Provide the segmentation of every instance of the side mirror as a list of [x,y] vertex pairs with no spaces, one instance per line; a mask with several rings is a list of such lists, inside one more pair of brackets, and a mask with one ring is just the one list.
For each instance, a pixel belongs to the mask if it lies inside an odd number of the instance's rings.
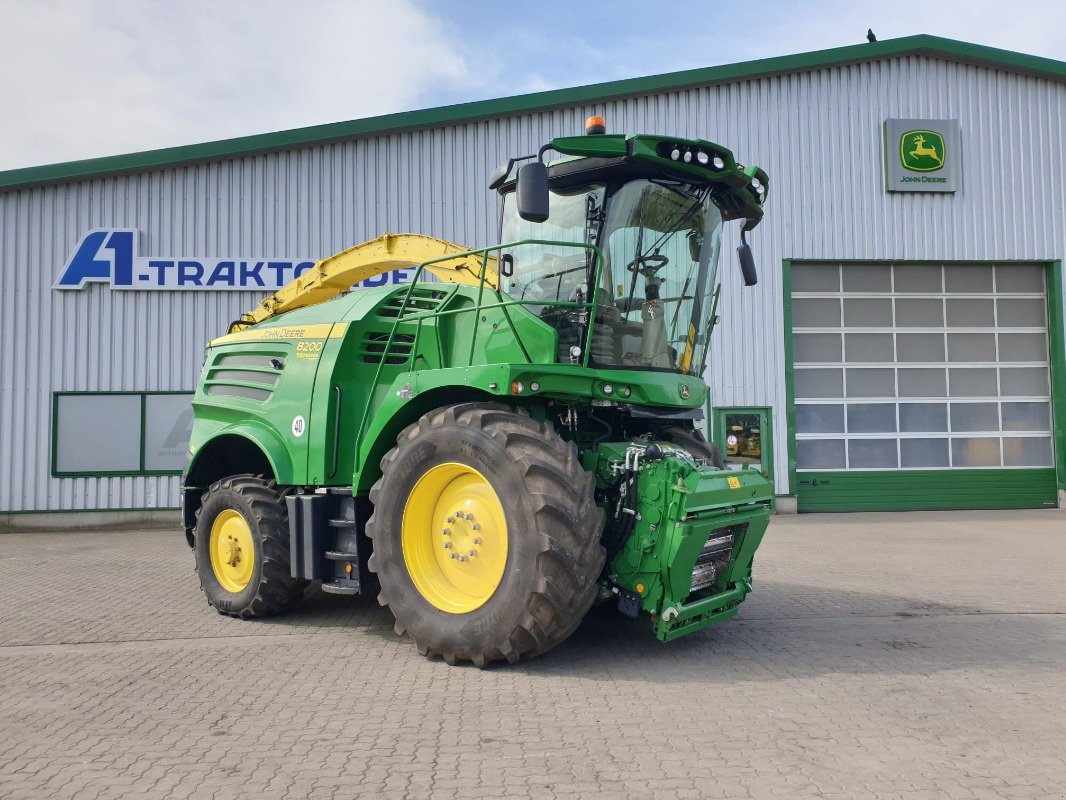
[[758,282],[757,272],[752,252],[747,242],[743,242],[737,249],[738,257],[745,286],[755,286]]
[[549,195],[547,167],[538,160],[521,167],[518,172],[516,192],[516,199],[518,214],[524,220],[540,224],[549,218]]
[[694,230],[688,233],[687,238],[690,255],[691,262],[699,262],[701,249],[702,249],[703,238],[701,234]]
[[492,172],[489,177],[489,181],[488,186],[489,190],[494,190],[499,188],[506,180],[513,165],[513,160],[509,160],[500,163]]

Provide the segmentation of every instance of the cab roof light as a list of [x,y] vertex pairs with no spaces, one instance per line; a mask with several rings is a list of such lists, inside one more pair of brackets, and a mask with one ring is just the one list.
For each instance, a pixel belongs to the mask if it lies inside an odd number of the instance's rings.
[[606,134],[606,123],[604,117],[597,115],[587,117],[586,124],[586,135],[601,135]]
[[685,163],[693,163],[703,168],[719,172],[724,171],[730,162],[712,146],[696,145],[680,142],[671,142],[667,141],[661,143],[657,148],[657,154],[661,157]]

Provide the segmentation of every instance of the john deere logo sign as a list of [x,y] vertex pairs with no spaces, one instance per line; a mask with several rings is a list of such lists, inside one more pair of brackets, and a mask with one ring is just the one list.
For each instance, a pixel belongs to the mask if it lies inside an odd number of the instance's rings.
[[945,151],[944,140],[941,134],[934,131],[924,130],[914,130],[904,133],[900,139],[900,156],[903,167],[908,170],[915,172],[930,172],[940,170],[944,167]]
[[961,138],[958,122],[954,120],[905,120],[889,119],[884,122],[886,190],[892,192],[953,192],[958,190],[961,173]]

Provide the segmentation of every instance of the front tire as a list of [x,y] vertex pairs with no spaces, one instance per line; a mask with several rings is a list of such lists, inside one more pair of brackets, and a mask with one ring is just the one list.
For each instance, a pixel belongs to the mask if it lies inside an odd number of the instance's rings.
[[283,497],[272,481],[254,475],[237,475],[215,482],[204,495],[197,517],[194,548],[197,574],[208,603],[221,614],[243,618],[263,617],[286,612],[301,596],[308,581],[291,578],[287,511]]
[[397,446],[382,459],[382,477],[370,491],[375,510],[366,527],[374,549],[368,566],[380,579],[379,603],[393,611],[397,633],[408,632],[424,656],[440,655],[450,664],[466,659],[480,666],[501,658],[513,662],[543,653],[567,639],[592,605],[606,553],[599,543],[604,513],[594,504],[594,479],[582,469],[575,446],[562,440],[551,425],[497,404],[468,403],[441,408],[427,414],[399,435]]

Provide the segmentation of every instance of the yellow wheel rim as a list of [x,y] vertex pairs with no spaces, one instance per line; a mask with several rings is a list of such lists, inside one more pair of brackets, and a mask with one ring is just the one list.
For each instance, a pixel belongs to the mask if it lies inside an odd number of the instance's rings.
[[430,604],[443,611],[455,614],[469,613],[479,608],[491,598],[503,578],[507,558],[508,534],[504,511],[496,492],[480,472],[464,464],[446,463],[430,469],[416,482],[405,505],[401,537],[404,562],[415,587]]
[[212,569],[220,585],[228,592],[239,593],[247,587],[251,580],[255,564],[253,537],[248,524],[240,513],[230,508],[220,513],[213,522],[210,533],[209,550]]

